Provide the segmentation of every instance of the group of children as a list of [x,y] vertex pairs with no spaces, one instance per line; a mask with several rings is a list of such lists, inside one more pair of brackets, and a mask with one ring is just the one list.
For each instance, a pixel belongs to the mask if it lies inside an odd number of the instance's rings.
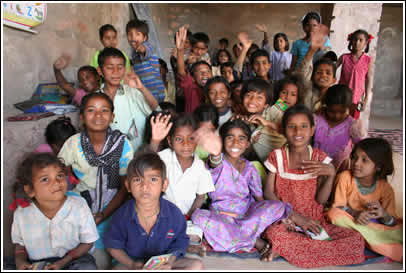
[[[192,33],[182,26],[175,36],[176,49],[170,59],[176,75],[175,91],[169,91],[164,72],[162,79],[159,73],[160,62],[148,40],[148,26],[144,21],[132,20],[126,26],[127,38],[133,50],[131,61],[117,48],[117,31],[110,25],[100,27],[100,40],[105,48],[96,53],[91,66],[81,67],[78,72],[79,88],[72,88],[60,72],[68,65],[70,57],[65,55],[57,59],[54,65],[55,76],[58,82],[80,108],[80,130],[74,129],[69,119],[61,118],[49,123],[46,132],[47,142],[20,163],[14,188],[17,197],[25,196],[30,202],[18,202],[12,226],[12,240],[15,245],[15,269],[32,269],[37,262],[46,261],[46,269],[143,269],[151,257],[170,254],[156,269],[203,269],[202,260],[185,256],[196,243],[201,251],[205,244],[215,251],[230,252],[258,250],[262,261],[270,261],[279,255],[298,267],[309,268],[363,263],[365,246],[396,261],[403,261],[402,220],[396,216],[394,193],[386,178],[393,173],[392,149],[385,139],[368,138],[358,117],[364,106],[362,97],[370,98],[370,75],[371,59],[366,55],[371,37],[364,30],[357,31],[349,36],[349,53],[333,61],[326,52],[332,48],[317,12],[310,12],[302,20],[305,37],[295,42],[290,53],[287,35],[279,32],[274,38],[274,51],[270,53],[265,25],[256,25],[264,34],[263,49],[253,44],[243,32],[239,34],[240,43],[233,47],[236,64],[227,50],[228,40],[222,38],[212,66],[208,52],[209,37],[204,33]],[[183,92],[186,107],[180,111],[171,101]],[[336,86],[336,62],[343,67],[340,82]],[[323,231],[328,233],[328,240],[315,239]],[[193,236],[200,233],[196,241]]]

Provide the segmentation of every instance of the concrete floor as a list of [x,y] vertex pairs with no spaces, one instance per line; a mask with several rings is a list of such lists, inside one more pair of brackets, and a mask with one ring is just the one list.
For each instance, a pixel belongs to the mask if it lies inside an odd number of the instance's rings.
[[[222,270],[240,270],[257,271],[261,270],[270,271],[279,271],[284,270],[288,271],[297,270],[304,270],[281,260],[269,263],[260,261],[257,259],[242,259],[231,257],[222,257],[206,256],[202,259],[206,270],[211,270],[215,271]],[[395,171],[396,173],[390,182],[396,193],[397,207],[401,206],[398,210],[398,214],[403,215],[403,206],[404,199],[403,194],[404,190],[403,175],[404,165],[403,158],[404,157],[397,153],[394,155]],[[405,271],[404,264],[394,262],[387,264],[381,263],[358,266],[334,266],[321,268],[317,270],[326,270],[345,271],[352,270],[373,271],[390,270]],[[403,118],[398,119],[377,117],[371,117],[370,122],[370,128],[383,129],[396,129],[403,128]]]

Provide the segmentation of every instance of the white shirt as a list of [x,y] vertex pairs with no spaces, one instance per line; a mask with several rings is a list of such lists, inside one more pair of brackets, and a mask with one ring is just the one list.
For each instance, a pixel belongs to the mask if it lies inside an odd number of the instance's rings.
[[86,202],[82,197],[68,196],[63,205],[52,219],[47,218],[33,202],[26,208],[18,207],[14,213],[14,217],[11,230],[11,236],[13,244],[18,244],[26,248],[28,255],[31,260],[37,260],[54,257],[62,257],[69,251],[75,248],[81,243],[94,243],[99,237],[94,219]]
[[167,169],[167,177],[169,181],[168,187],[163,197],[167,200],[175,204],[181,210],[183,214],[187,214],[192,206],[197,194],[201,195],[215,190],[210,172],[206,168],[203,161],[196,156],[194,158],[192,165],[183,172],[175,152],[168,148],[158,153],[165,164]]

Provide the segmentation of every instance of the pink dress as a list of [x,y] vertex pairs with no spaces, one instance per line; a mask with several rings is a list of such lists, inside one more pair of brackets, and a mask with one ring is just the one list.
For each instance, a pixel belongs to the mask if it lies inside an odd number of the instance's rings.
[[314,138],[314,147],[320,149],[326,153],[329,157],[333,159],[333,164],[337,169],[343,160],[349,157],[352,150],[352,146],[366,136],[366,132],[363,128],[360,120],[357,120],[350,116],[347,117],[344,121],[332,128],[323,115],[313,115],[316,124]]
[[339,84],[344,84],[351,88],[353,92],[353,97],[352,101],[355,105],[361,100],[362,96],[365,92],[365,83],[368,71],[372,58],[363,53],[358,61],[354,62],[351,52],[343,55],[342,62],[342,68],[340,77]]

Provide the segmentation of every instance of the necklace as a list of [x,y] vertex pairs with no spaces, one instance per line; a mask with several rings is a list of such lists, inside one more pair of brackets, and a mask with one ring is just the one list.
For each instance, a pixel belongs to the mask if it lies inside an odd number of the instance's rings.
[[159,214],[160,210],[160,209],[159,205],[156,210],[153,214],[149,216],[145,216],[139,213],[139,212],[136,206],[134,205],[136,211],[138,216],[142,216],[140,217],[145,221]]

